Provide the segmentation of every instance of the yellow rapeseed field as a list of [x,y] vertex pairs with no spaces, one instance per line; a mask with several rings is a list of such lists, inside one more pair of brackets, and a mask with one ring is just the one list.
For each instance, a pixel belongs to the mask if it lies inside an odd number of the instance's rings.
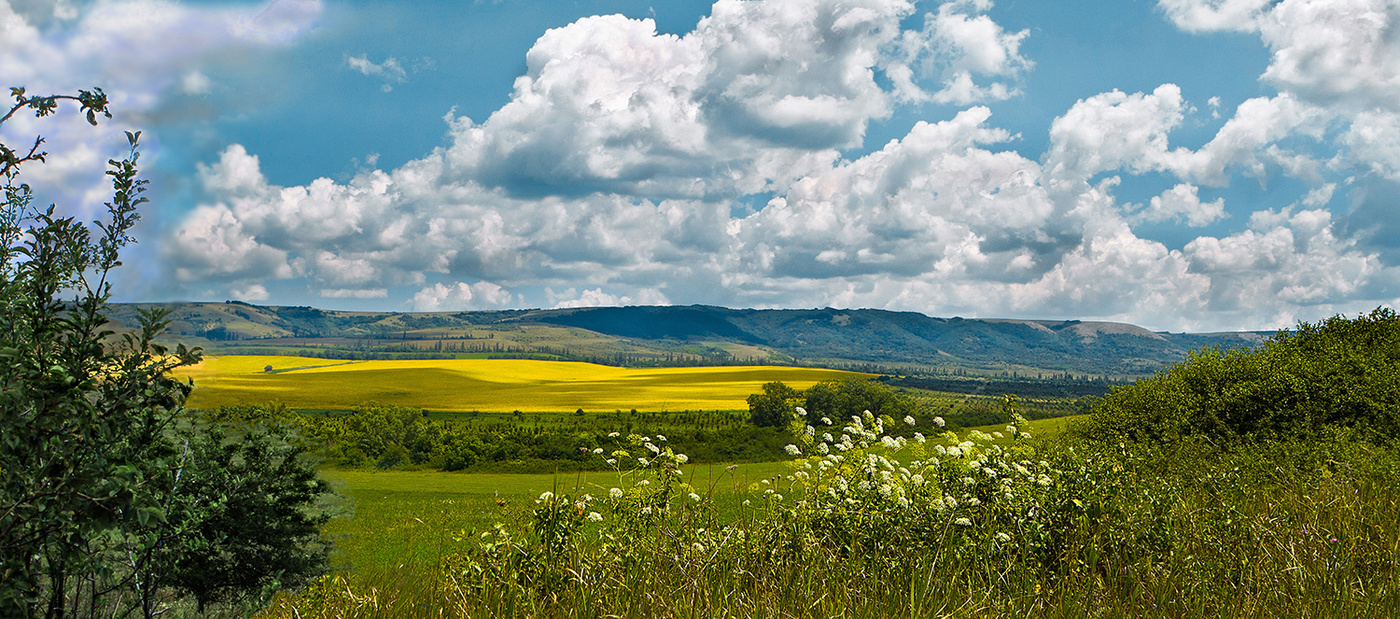
[[201,364],[180,370],[180,376],[194,379],[195,388],[187,405],[195,409],[278,400],[291,408],[348,409],[369,401],[441,411],[523,412],[603,411],[636,409],[646,411],[719,410],[747,409],[745,398],[770,381],[781,381],[799,390],[821,381],[870,375],[834,370],[761,366],[740,367],[620,368],[575,362],[473,359],[373,361],[352,362],[285,356],[208,356]]

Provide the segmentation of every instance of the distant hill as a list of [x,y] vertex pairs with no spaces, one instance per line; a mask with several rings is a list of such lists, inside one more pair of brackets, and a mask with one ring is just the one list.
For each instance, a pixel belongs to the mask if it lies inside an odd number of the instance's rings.
[[[233,302],[162,304],[172,310],[169,337],[213,349],[292,348],[439,353],[533,353],[627,365],[730,363],[793,363],[847,367],[856,365],[953,371],[1025,373],[1040,371],[1121,376],[1149,374],[1201,347],[1214,346],[1226,348],[1257,345],[1269,334],[1258,332],[1196,334],[1153,332],[1134,325],[1104,322],[939,318],[917,313],[867,309],[756,310],[701,306],[646,306],[527,310],[421,313],[327,311],[308,307],[280,307]],[[122,327],[134,325],[135,305],[114,305],[114,321]]]

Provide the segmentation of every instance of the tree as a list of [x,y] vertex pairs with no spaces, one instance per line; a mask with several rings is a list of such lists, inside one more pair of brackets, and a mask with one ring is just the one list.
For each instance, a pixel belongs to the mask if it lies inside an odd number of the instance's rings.
[[762,385],[762,392],[748,396],[747,401],[750,409],[751,421],[754,425],[762,427],[779,427],[786,426],[789,422],[794,409],[789,400],[796,399],[798,395],[796,391],[781,382],[774,381]]
[[298,457],[302,450],[288,443],[283,432],[258,430],[231,442],[222,429],[211,425],[185,435],[191,450],[185,472],[190,480],[171,497],[176,501],[167,515],[170,530],[181,532],[170,540],[175,549],[168,568],[170,586],[195,596],[201,614],[207,605],[280,584],[297,584],[325,568],[328,548],[319,531],[328,518],[325,512],[304,509],[331,491],[327,482],[317,477],[314,467]]
[[[0,143],[0,174],[5,199],[0,206],[0,617],[62,617],[77,613],[156,616],[170,591],[196,591],[177,580],[192,573],[187,553],[194,533],[223,527],[224,552],[235,534],[207,508],[216,498],[245,499],[266,488],[231,490],[231,495],[209,483],[209,476],[235,460],[254,462],[258,452],[239,447],[228,460],[209,460],[175,439],[179,408],[191,387],[172,378],[170,370],[198,360],[198,350],[160,346],[155,340],[168,323],[165,310],[140,310],[138,331],[118,335],[106,329],[111,272],[120,265],[119,252],[130,243],[147,182],[139,177],[139,132],[126,134],[130,149],[126,159],[109,161],[113,193],[104,218],[90,226],[55,214],[55,206],[34,209],[32,188],[19,180],[24,166],[45,161],[42,136],[18,151]],[[111,118],[101,89],[70,95],[28,96],[23,88],[11,88],[14,103],[0,125],[24,109],[48,117],[64,101],[76,101],[89,123],[96,125],[98,116]],[[301,512],[308,508],[304,495],[288,495],[289,505]],[[285,521],[260,524],[274,529]]]
[[806,390],[804,408],[807,412],[807,424],[820,427],[820,421],[823,417],[831,419],[837,423],[841,423],[868,410],[876,416],[887,415],[894,419],[901,419],[916,412],[917,407],[911,399],[879,382],[857,379],[817,383]]

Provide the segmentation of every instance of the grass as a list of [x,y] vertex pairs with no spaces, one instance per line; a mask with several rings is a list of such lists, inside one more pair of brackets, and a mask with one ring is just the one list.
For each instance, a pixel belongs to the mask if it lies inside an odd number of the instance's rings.
[[[535,498],[545,491],[604,496],[609,488],[625,484],[616,472],[585,472],[570,474],[510,474],[415,471],[343,470],[329,469],[322,472],[345,500],[340,507],[342,514],[327,525],[326,534],[337,544],[332,562],[337,570],[377,574],[408,565],[433,565],[457,545],[454,540],[491,529],[496,523],[526,518]],[[792,472],[787,462],[737,464],[731,472],[723,465],[696,465],[684,467],[686,481],[699,490],[713,489],[729,511],[738,505],[750,484]]]
[[[664,515],[639,516],[646,490],[609,500],[601,492],[613,479],[534,476],[355,474],[344,483],[401,511],[376,521],[357,511],[380,554],[361,560],[358,571],[334,574],[295,596],[280,597],[265,617],[941,617],[1393,617],[1400,608],[1400,490],[1393,482],[1400,460],[1386,450],[1338,445],[1263,445],[1219,450],[1192,445],[1079,455],[1051,449],[1033,456],[988,445],[978,458],[982,469],[1016,463],[1054,474],[1055,483],[1016,482],[1016,499],[975,491],[985,503],[971,507],[965,494],[955,512],[928,511],[926,498],[909,506],[847,510],[816,507],[791,493],[787,501],[746,507],[739,500],[760,497],[736,483],[718,486],[714,502],[692,507],[682,489]],[[481,536],[455,532],[470,507],[457,499],[495,491],[507,497],[481,523],[503,522],[504,531]],[[979,473],[961,457],[949,457],[940,492],[970,492],[958,479]],[[578,484],[602,498],[584,508],[607,514],[596,526],[573,510]],[[417,504],[392,494],[392,486],[419,488],[425,500]],[[541,504],[534,499],[546,489],[570,497]],[[749,475],[765,478],[787,466],[753,467]],[[874,469],[836,473],[855,481]],[[1025,424],[1043,434],[1055,430],[1043,424]],[[950,522],[966,514],[973,524]]]
[[187,406],[203,409],[275,399],[294,409],[349,409],[371,400],[436,411],[467,412],[554,411],[636,409],[662,411],[713,409],[726,410],[747,409],[746,398],[768,381],[781,381],[799,390],[821,381],[870,375],[835,370],[765,366],[756,367],[621,368],[584,363],[507,359],[467,359],[340,362],[314,358],[269,356],[208,356],[202,363],[183,370],[180,375],[194,380],[196,386]]
[[[459,538],[490,530],[497,523],[527,518],[535,498],[545,491],[602,496],[610,488],[627,484],[613,471],[590,471],[562,474],[514,474],[352,469],[324,469],[323,475],[344,499],[340,507],[342,514],[327,525],[326,533],[337,544],[333,564],[339,570],[377,574],[408,565],[432,565],[455,549]],[[749,485],[793,472],[789,461],[736,464],[731,472],[725,464],[684,465],[686,483],[706,493],[713,489],[723,519],[737,519],[739,503],[750,497]],[[1066,426],[1067,418],[1028,421],[1027,430],[1040,436],[1050,436]],[[965,430],[964,437],[974,429],[989,433],[1003,429],[1000,425]]]

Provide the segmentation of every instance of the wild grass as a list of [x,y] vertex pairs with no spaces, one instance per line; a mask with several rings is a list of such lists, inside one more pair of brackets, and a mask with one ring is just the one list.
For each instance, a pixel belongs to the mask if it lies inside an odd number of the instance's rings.
[[[419,548],[437,544],[431,555],[381,568],[332,574],[299,594],[279,597],[263,617],[294,617],[1388,617],[1400,614],[1400,492],[1395,485],[1400,459],[1388,450],[1345,441],[1243,444],[1226,448],[1197,443],[1084,450],[1084,445],[1024,440],[1022,427],[992,435],[935,437],[927,442],[886,440],[883,421],[841,429],[851,440],[823,441],[821,431],[793,448],[804,453],[777,480],[762,472],[757,483],[700,484],[678,456],[639,440],[635,452],[650,455],[646,464],[567,485],[550,476],[478,476],[478,495],[492,484],[518,492],[479,524],[455,530],[426,509],[403,504],[424,521],[420,530],[384,530]],[[365,476],[355,481],[370,495],[405,480]],[[422,485],[440,484],[440,473]]]
[[226,356],[206,358],[202,363],[182,371],[181,376],[194,379],[195,387],[187,405],[192,408],[210,408],[276,400],[298,409],[351,409],[371,400],[436,411],[511,412],[638,409],[656,411],[747,409],[746,398],[765,383],[778,380],[801,389],[821,381],[870,376],[837,370],[767,366],[748,367],[621,368],[584,363],[509,359],[463,359],[342,362],[302,357]]

